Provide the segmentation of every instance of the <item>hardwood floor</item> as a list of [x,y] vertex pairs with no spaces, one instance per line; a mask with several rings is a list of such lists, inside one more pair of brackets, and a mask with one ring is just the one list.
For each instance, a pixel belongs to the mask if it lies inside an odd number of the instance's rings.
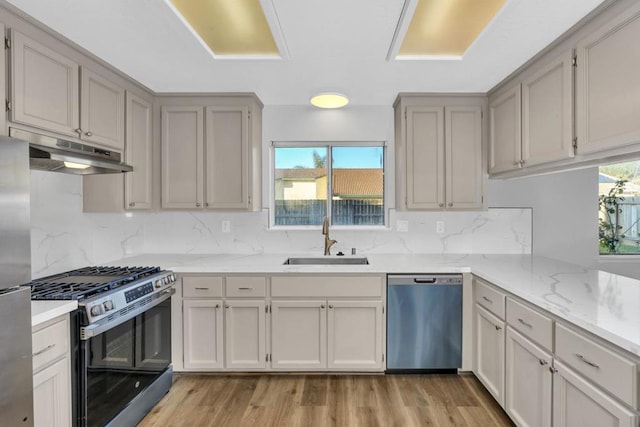
[[375,375],[270,375],[242,376],[175,374],[172,389],[142,421],[138,427],[165,426],[261,426],[386,426],[513,426],[507,416],[473,375]]

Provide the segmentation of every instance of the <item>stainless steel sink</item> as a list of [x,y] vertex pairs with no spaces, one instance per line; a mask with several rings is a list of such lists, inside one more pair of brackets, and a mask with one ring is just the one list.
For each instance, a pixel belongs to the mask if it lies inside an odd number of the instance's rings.
[[368,265],[369,263],[367,257],[360,257],[356,258],[352,257],[324,257],[320,258],[308,257],[293,257],[288,259],[282,264],[287,265]]

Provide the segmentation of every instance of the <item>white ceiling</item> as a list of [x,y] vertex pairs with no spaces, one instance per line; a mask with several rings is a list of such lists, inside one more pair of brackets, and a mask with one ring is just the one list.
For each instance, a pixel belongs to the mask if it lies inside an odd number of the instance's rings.
[[461,61],[387,61],[386,57],[405,0],[272,0],[290,55],[288,60],[229,60],[212,58],[162,0],[7,0],[12,4],[93,53],[156,92],[208,92],[249,91],[257,93],[265,105],[306,105],[311,95],[319,91],[338,91],[349,95],[352,105],[391,105],[398,92],[486,92],[600,4],[604,0],[508,0],[504,8],[470,48]]

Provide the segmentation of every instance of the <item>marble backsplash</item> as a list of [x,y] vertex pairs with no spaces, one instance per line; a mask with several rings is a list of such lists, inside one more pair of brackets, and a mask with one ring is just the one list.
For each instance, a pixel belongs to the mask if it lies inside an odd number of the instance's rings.
[[[31,171],[32,276],[36,278],[87,265],[94,265],[142,253],[314,253],[321,255],[323,251],[323,237],[319,230],[269,230],[267,211],[252,213],[166,212],[148,212],[88,214],[82,212],[82,180],[80,176]],[[345,230],[333,227],[330,236],[338,242],[331,251],[349,254],[354,247],[359,254],[376,253],[502,253],[521,254],[532,253],[532,211],[528,208],[499,208],[481,212],[390,212],[388,229]],[[408,232],[398,232],[396,228],[398,220],[407,221]],[[230,233],[222,233],[222,221],[231,221]],[[445,233],[436,233],[436,221],[444,221]]]

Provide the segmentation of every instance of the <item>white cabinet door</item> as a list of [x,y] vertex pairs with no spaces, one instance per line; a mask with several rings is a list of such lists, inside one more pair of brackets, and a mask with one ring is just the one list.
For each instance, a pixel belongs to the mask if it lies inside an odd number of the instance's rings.
[[328,301],[328,329],[327,333],[328,343],[328,369],[379,370],[383,365],[382,332],[383,324],[382,303],[378,301]]
[[248,108],[240,106],[236,107],[220,107],[208,106],[205,111],[205,121],[206,125],[205,144],[206,167],[205,178],[205,207],[215,209],[247,209],[249,205],[248,191],[249,175],[249,149]]
[[223,369],[223,315],[222,300],[183,300],[183,329],[184,369],[202,370]]
[[525,167],[573,157],[573,51],[569,50],[532,75],[524,79],[522,83],[522,158]]
[[482,108],[478,106],[457,106],[445,108],[445,141],[446,205],[447,209],[478,209],[482,207]]
[[125,159],[127,163],[133,166],[134,171],[124,174],[125,196],[125,209],[151,209],[152,205],[152,154],[153,148],[152,125],[152,105],[147,101],[127,91],[126,96],[126,152]]
[[161,109],[162,199],[161,203],[163,208],[177,208],[196,209],[202,207],[203,200],[203,151],[204,139],[203,108],[196,106],[166,106]]
[[478,378],[501,406],[504,406],[504,366],[505,326],[504,322],[483,308],[476,304],[476,334],[475,373]]
[[10,113],[10,121],[21,123],[75,137],[79,137],[77,131],[79,127],[79,67],[77,63],[32,39],[12,29],[11,34],[12,44],[11,53],[12,57],[11,66],[11,96],[13,104]]
[[520,161],[522,157],[521,148],[521,86],[518,84],[512,87],[507,89],[489,101],[490,126],[489,153],[489,173],[497,173],[517,169],[520,167]]
[[254,300],[232,301],[227,300],[225,306],[225,337],[226,369],[266,369],[266,317],[264,300]]
[[71,402],[70,391],[71,389],[69,359],[66,357],[61,359],[44,369],[33,375],[33,382],[34,390],[33,394],[34,406],[34,427],[66,427],[71,426]]
[[82,131],[81,139],[110,148],[120,152],[124,151],[125,141],[125,93],[124,89],[83,66],[81,73],[81,87],[80,92],[81,96],[80,127]]
[[[7,63],[7,54],[5,49],[2,49],[2,52],[0,52],[0,99],[10,99],[7,95],[7,90],[8,84],[7,77],[8,79],[7,70],[8,70]],[[8,135],[7,122],[7,114],[0,114],[0,134],[4,135]],[[5,25],[0,21],[0,32],[5,35]]]
[[276,369],[297,370],[325,369],[327,365],[326,361],[327,321],[327,310],[325,301],[272,301],[272,368]]
[[640,72],[640,50],[637,45],[640,38],[640,4],[636,2],[632,7],[577,43],[576,126],[579,153],[590,153],[640,142]]
[[407,137],[406,146],[406,198],[407,209],[439,209],[444,208],[445,199],[444,150],[444,107],[435,107],[411,106],[406,108],[406,133]]
[[506,353],[505,410],[518,426],[527,427],[542,427],[551,426],[552,380],[552,374],[549,369],[552,361],[551,355],[544,351],[510,327],[507,327],[506,338]]
[[556,372],[553,382],[553,427],[638,427],[638,416],[626,408],[572,371],[572,370],[556,360],[554,364]]

